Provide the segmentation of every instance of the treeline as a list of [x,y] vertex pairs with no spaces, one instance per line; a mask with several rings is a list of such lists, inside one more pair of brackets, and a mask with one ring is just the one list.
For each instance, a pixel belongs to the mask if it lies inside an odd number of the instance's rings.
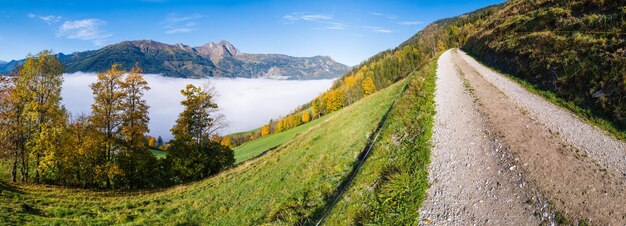
[[501,6],[497,5],[478,10],[460,17],[441,20],[431,24],[427,27],[396,48],[379,53],[351,69],[350,71],[334,82],[331,88],[317,97],[312,101],[297,108],[289,114],[275,120],[271,120],[257,131],[227,136],[221,139],[223,145],[237,146],[254,139],[284,131],[315,119],[348,106],[364,97],[383,89],[407,77],[410,73],[448,48],[462,47],[478,29],[486,23],[486,19]]
[[165,159],[157,159],[150,151],[149,147],[163,142],[148,136],[148,105],[142,96],[150,88],[141,75],[142,71],[137,63],[129,72],[116,63],[110,69],[97,75],[97,81],[90,85],[94,96],[91,115],[72,116],[61,104],[61,92],[63,80],[63,67],[56,57],[48,51],[44,51],[35,56],[29,56],[23,65],[11,76],[1,77],[0,94],[0,150],[4,153],[2,161],[8,163],[12,182],[41,183],[92,188],[119,188],[128,189],[166,186],[202,178],[220,171],[234,163],[234,156],[232,150],[208,139],[218,126],[219,117],[213,117],[217,107],[213,99],[214,94],[211,89],[197,87],[190,85],[180,92],[186,97],[181,103],[185,108],[171,130],[175,138],[168,143],[169,153]]
[[607,119],[623,133],[626,129],[626,3],[622,1],[573,0],[565,1],[527,1],[515,0],[507,3],[500,13],[490,18],[488,22],[477,34],[472,36],[464,49],[486,63],[501,70],[538,86],[537,88],[549,91],[585,110],[583,113],[593,118],[598,117]]

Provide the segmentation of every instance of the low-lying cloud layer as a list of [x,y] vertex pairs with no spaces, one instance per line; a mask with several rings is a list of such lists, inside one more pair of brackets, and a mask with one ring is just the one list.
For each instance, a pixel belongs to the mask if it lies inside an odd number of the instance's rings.
[[[305,81],[258,79],[185,79],[164,77],[159,75],[144,75],[151,89],[146,93],[145,97],[150,107],[150,135],[161,136],[167,140],[172,137],[169,130],[173,125],[179,114],[183,109],[179,102],[184,98],[180,92],[187,84],[202,85],[209,81],[213,84],[219,94],[217,102],[222,114],[226,116],[228,127],[219,132],[226,134],[234,132],[245,131],[259,127],[271,119],[288,113],[296,107],[309,101],[322,92],[330,88],[333,80],[309,80]],[[63,87],[63,103],[72,114],[89,114],[93,98],[89,84],[96,82],[96,73],[80,73],[65,74],[65,81]]]

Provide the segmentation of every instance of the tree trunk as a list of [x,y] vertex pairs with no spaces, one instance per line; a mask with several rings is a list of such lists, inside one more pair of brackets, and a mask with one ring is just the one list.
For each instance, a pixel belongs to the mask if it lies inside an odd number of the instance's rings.
[[22,176],[22,182],[27,182],[28,180],[28,168],[27,155],[26,155],[24,146],[20,142],[20,148],[22,164],[21,170]]
[[11,178],[13,183],[16,183],[17,181],[17,174],[18,156],[18,152],[17,147],[15,147],[14,152],[14,159],[11,172]]
[[40,183],[40,171],[39,167],[40,159],[40,155],[38,154],[36,154],[35,161],[35,168],[36,166],[35,173],[35,181],[36,183]]

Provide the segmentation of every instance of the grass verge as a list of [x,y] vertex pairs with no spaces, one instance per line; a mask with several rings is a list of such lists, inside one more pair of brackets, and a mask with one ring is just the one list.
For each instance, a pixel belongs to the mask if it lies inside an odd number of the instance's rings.
[[381,225],[410,225],[417,224],[419,220],[419,209],[426,196],[425,192],[428,187],[428,165],[430,161],[430,155],[433,118],[435,112],[434,99],[436,68],[436,58],[409,77],[407,89],[398,101],[381,133],[379,142],[374,145],[374,149],[350,187],[325,221],[329,225],[353,224],[360,225],[372,224]]

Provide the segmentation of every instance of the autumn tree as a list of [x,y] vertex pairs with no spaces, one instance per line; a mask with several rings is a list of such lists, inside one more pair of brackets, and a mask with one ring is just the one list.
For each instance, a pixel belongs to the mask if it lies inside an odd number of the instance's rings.
[[149,121],[148,112],[149,107],[143,97],[146,91],[150,90],[147,81],[144,80],[141,74],[142,70],[137,64],[131,70],[120,85],[123,95],[121,103],[122,110],[121,133],[128,147],[132,149],[145,149],[145,135],[149,130],[148,125]]
[[10,172],[12,181],[17,183],[17,174],[18,168],[21,168],[21,178],[22,182],[26,182],[28,175],[28,154],[26,148],[26,132],[27,128],[26,121],[23,114],[25,107],[25,101],[22,100],[28,97],[23,95],[23,90],[24,86],[16,86],[16,81],[17,75],[15,74],[10,77],[0,76],[0,140],[1,144],[0,149],[4,155],[10,156],[13,159]]
[[100,141],[99,151],[102,161],[99,166],[100,176],[105,178],[107,188],[111,187],[111,178],[115,175],[120,174],[119,169],[113,163],[113,158],[114,152],[118,150],[119,146],[117,141],[121,132],[121,127],[123,122],[125,102],[125,96],[122,79],[125,72],[119,64],[113,64],[110,69],[97,75],[97,81],[90,86],[94,95],[94,102],[92,105],[92,113],[90,121],[94,128],[99,132],[99,136],[92,138]]
[[270,130],[270,125],[268,124],[266,125],[264,125],[261,129],[261,136],[265,136],[269,135],[271,131]]
[[206,88],[197,87],[189,83],[181,92],[185,98],[181,103],[185,107],[184,111],[180,113],[175,125],[171,130],[175,140],[188,142],[192,142],[196,144],[201,144],[207,141],[210,135],[214,133],[217,129],[221,128],[221,120],[223,116],[217,115],[218,107],[214,100],[215,90],[209,86]]
[[368,76],[368,77],[365,78],[362,83],[363,93],[366,96],[375,93],[377,90],[376,86],[372,78]]
[[124,95],[122,99],[122,118],[120,132],[123,142],[122,150],[116,160],[119,166],[122,170],[123,177],[120,184],[133,188],[138,187],[147,187],[151,184],[150,177],[154,175],[151,171],[156,161],[156,157],[149,151],[148,146],[152,147],[156,146],[156,141],[154,137],[148,136],[151,139],[147,140],[145,135],[149,130],[148,125],[149,121],[148,112],[149,107],[143,97],[146,91],[151,90],[147,82],[143,79],[141,67],[136,64],[129,72],[120,86]]
[[[25,104],[22,114],[28,126],[26,147],[34,158],[35,170],[35,181],[40,183],[41,175],[47,170],[56,166],[54,156],[58,149],[60,142],[60,138],[64,125],[66,117],[64,109],[61,106],[61,92],[63,80],[63,66],[54,55],[49,51],[45,50],[34,56],[29,56],[18,73],[16,88],[16,94],[20,96],[18,99]],[[28,171],[27,165],[23,163],[23,170]],[[27,162],[25,152],[23,156],[23,162]]]
[[279,133],[283,131],[285,128],[284,129],[284,124],[282,119],[279,119],[277,122],[276,126],[275,133]]
[[99,162],[93,154],[92,150],[99,145],[98,141],[90,138],[97,136],[97,131],[93,130],[87,116],[81,115],[75,117],[71,117],[67,126],[63,134],[63,141],[61,145],[61,150],[57,156],[59,163],[58,176],[55,178],[57,182],[67,185],[85,187],[89,187],[99,184],[96,180],[96,169]]
[[302,114],[301,119],[303,123],[307,123],[309,122],[311,118],[310,117],[309,111],[304,111]]
[[220,142],[221,145],[228,147],[232,147],[233,143],[232,144],[232,140],[230,136],[227,136],[223,138]]
[[189,84],[181,92],[185,98],[181,103],[184,108],[171,131],[174,136],[168,157],[171,161],[173,170],[176,170],[177,181],[187,181],[202,178],[217,172],[224,167],[234,163],[234,154],[229,148],[223,149],[223,146],[214,142],[209,139],[211,134],[215,133],[221,126],[220,122],[223,116],[217,114],[218,107],[214,100],[216,94],[213,88],[209,84],[202,88]]
[[335,111],[340,109],[343,107],[344,97],[344,93],[343,89],[334,89],[328,91],[325,96],[326,110],[327,113]]
[[155,138],[151,136],[146,136],[146,142],[148,147],[157,147],[157,142]]
[[287,130],[294,127],[293,120],[293,115],[291,114],[287,115],[283,120],[283,125],[285,129],[286,130]]

